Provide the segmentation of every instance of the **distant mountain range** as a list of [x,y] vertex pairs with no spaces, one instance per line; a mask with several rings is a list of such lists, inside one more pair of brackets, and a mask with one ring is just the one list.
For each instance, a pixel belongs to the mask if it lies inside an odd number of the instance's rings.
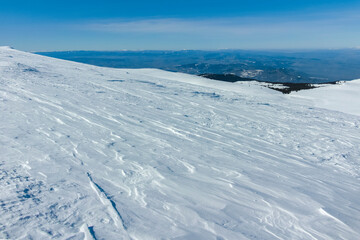
[[301,51],[256,51],[234,50],[204,51],[193,50],[175,51],[75,51],[53,52],[41,52],[37,54],[99,66],[118,68],[157,68],[170,71],[187,73],[199,75],[204,74],[232,74],[242,78],[249,78],[261,81],[270,82],[303,83],[318,83],[331,82],[343,80],[351,80],[360,78],[360,49],[344,49],[342,50],[323,50]]

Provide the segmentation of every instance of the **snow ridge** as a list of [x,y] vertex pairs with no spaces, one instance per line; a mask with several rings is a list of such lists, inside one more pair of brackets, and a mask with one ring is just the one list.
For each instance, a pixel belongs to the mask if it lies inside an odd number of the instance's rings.
[[90,184],[92,188],[96,193],[100,199],[103,204],[106,205],[109,210],[111,214],[116,227],[119,227],[119,220],[121,223],[121,225],[125,231],[127,228],[121,215],[116,206],[116,204],[106,192],[95,182],[93,180],[90,174],[91,173],[87,173],[88,176],[90,181]]

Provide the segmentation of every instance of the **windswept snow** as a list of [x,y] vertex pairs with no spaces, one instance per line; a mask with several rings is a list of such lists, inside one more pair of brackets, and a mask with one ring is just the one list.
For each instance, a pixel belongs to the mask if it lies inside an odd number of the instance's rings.
[[[103,68],[48,58],[5,48],[0,49],[0,238],[11,239],[269,239],[360,239],[360,116],[315,107],[303,98],[287,96],[252,83],[223,83],[188,75],[149,69],[136,70]],[[337,88],[347,87],[347,82]],[[357,83],[350,88],[360,88]]]

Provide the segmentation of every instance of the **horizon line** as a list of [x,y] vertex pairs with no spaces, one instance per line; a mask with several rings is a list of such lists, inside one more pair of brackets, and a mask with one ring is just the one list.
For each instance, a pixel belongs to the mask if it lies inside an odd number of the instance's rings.
[[[148,51],[159,52],[163,51],[168,52],[194,51],[214,52],[219,51],[325,51],[348,50],[360,50],[360,47],[349,47],[327,48],[319,48],[315,47],[313,48],[230,48],[208,49],[125,49],[103,50],[99,49],[93,50],[80,49],[64,50],[52,50],[30,51],[26,51],[24,52],[37,53],[41,53],[70,52],[144,52]],[[18,49],[14,48],[10,46],[0,46],[3,47],[7,47],[18,50]]]

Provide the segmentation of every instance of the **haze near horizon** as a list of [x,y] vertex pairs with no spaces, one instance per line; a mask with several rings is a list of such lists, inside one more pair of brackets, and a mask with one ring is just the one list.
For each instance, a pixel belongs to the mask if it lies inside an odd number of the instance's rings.
[[31,51],[88,50],[142,50],[146,49],[155,50],[206,49],[306,49],[355,48],[360,46],[360,34],[358,30],[360,3],[356,1],[349,0],[343,1],[286,1],[278,0],[269,2],[263,0],[254,2],[250,1],[200,1],[192,2],[186,0],[178,3],[162,1],[144,1],[122,2],[105,0],[100,4],[96,1],[75,1],[50,2],[42,0],[29,2],[21,0],[2,3],[0,10],[0,45],[8,45],[20,50]]

